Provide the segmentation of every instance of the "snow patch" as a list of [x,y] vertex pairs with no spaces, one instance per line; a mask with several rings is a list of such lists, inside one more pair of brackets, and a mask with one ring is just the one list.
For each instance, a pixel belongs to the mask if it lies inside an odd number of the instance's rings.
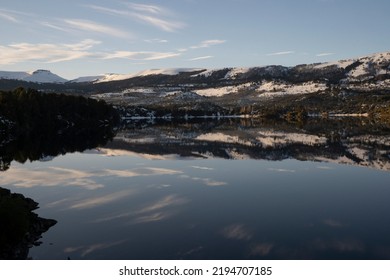
[[238,93],[241,90],[247,89],[252,87],[252,83],[246,83],[244,84],[243,84],[235,86],[228,86],[215,88],[211,88],[198,90],[194,90],[195,93],[202,96],[221,96],[234,93]]
[[272,82],[266,82],[260,85],[255,91],[262,93],[258,96],[267,98],[276,96],[296,94],[304,94],[317,92],[326,90],[327,88],[326,84],[322,83],[318,83],[310,82],[299,84],[289,84],[278,82],[270,81]]
[[224,79],[233,79],[237,78],[238,75],[243,74],[248,72],[251,68],[233,68],[225,75]]

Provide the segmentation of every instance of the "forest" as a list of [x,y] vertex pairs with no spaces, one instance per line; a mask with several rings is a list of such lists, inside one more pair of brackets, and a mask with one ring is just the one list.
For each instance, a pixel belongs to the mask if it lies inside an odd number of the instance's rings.
[[105,144],[115,135],[114,128],[119,121],[119,116],[116,110],[105,102],[79,96],[48,93],[43,93],[30,89],[18,88],[12,91],[0,91],[0,170],[7,170],[13,160],[23,163],[28,160],[36,160],[69,152],[81,151]]

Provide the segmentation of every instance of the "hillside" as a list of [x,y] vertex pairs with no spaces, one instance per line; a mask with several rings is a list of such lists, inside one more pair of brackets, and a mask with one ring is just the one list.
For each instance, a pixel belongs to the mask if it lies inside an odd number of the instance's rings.
[[123,112],[124,118],[135,117],[159,117],[246,114],[254,116],[289,116],[294,119],[299,115],[349,114],[358,115],[379,115],[388,117],[390,100],[390,51],[357,58],[325,63],[307,64],[290,67],[274,65],[270,66],[245,68],[201,69],[182,68],[176,69],[159,69],[147,70],[133,74],[111,74],[79,78],[68,82],[56,77],[48,71],[38,70],[26,77],[22,72],[16,72],[12,75],[0,71],[0,89],[7,89],[20,85],[45,91],[53,91],[76,94],[87,94],[115,105]]

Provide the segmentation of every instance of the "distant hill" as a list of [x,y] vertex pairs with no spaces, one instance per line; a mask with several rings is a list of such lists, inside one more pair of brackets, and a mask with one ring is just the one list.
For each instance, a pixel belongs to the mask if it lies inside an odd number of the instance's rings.
[[67,82],[67,80],[55,74],[54,74],[48,70],[44,70],[40,69],[32,72],[20,72],[4,71],[0,71],[0,79],[9,80],[19,80],[27,82],[38,83],[38,84],[45,83],[63,83]]
[[260,67],[240,68],[204,69],[184,68],[154,69],[128,74],[110,74],[82,77],[69,81],[47,70],[37,70],[33,72],[14,72],[0,71],[0,89],[9,89],[3,87],[13,81],[15,85],[21,82],[29,82],[34,89],[44,90],[50,88],[77,93],[93,93],[116,92],[142,87],[154,88],[173,87],[188,90],[201,91],[197,94],[208,96],[230,94],[244,88],[249,88],[259,92],[276,94],[285,93],[304,93],[321,91],[334,86],[338,86],[342,88],[363,89],[367,90],[378,89],[388,89],[390,85],[390,52],[385,52],[362,57],[332,62],[299,65],[292,67],[275,65]]
[[362,57],[332,62],[299,65],[291,67],[276,65],[246,68],[201,69],[188,68],[154,69],[131,74],[109,74],[97,76],[83,77],[68,81],[46,70],[38,70],[32,73],[22,72],[0,72],[0,89],[9,90],[19,86],[32,88],[47,92],[58,92],[93,96],[120,107],[126,116],[150,117],[194,114],[198,115],[221,114],[285,115],[292,110],[294,119],[296,114],[353,114],[358,115],[375,114],[390,115],[390,52],[383,52]]

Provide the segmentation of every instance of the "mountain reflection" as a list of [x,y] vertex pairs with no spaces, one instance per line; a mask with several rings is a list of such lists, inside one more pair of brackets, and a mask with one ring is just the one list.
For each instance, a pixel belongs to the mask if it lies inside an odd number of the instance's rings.
[[51,129],[53,130],[46,129],[44,133],[40,132],[31,133],[18,135],[17,137],[13,136],[0,134],[0,171],[8,170],[13,160],[21,163],[25,163],[27,160],[32,161],[45,161],[50,160],[54,157],[68,153],[75,152],[81,152],[87,149],[92,149],[106,144],[114,135],[113,128],[109,126],[103,126],[95,127],[92,126],[81,129],[71,129],[61,130]]
[[16,139],[0,138],[0,170],[7,170],[13,160],[21,163],[38,160],[45,161],[62,154],[100,147],[100,152],[113,156],[128,154],[140,156],[151,159],[174,159],[197,158],[249,159],[278,161],[290,158],[305,161],[329,162],[362,166],[383,170],[390,170],[390,126],[382,123],[376,123],[367,119],[349,118],[342,119],[312,119],[304,123],[295,124],[278,121],[273,122],[255,119],[233,119],[209,120],[180,123],[176,122],[163,122],[155,124],[142,123],[121,128],[115,137],[112,127],[86,128],[82,130],[64,132],[54,131],[44,135],[35,135],[29,134],[27,138],[22,136]]
[[349,118],[343,119],[312,119],[303,124],[293,124],[285,122],[273,122],[250,119],[235,119],[189,123],[163,123],[151,125],[142,125],[125,128],[118,132],[114,140],[107,145],[100,151],[112,155],[119,155],[125,153],[137,154],[151,159],[196,158],[253,159],[278,161],[290,158],[305,161],[329,162],[363,166],[383,170],[390,170],[390,126],[382,123],[376,123],[367,119]]

